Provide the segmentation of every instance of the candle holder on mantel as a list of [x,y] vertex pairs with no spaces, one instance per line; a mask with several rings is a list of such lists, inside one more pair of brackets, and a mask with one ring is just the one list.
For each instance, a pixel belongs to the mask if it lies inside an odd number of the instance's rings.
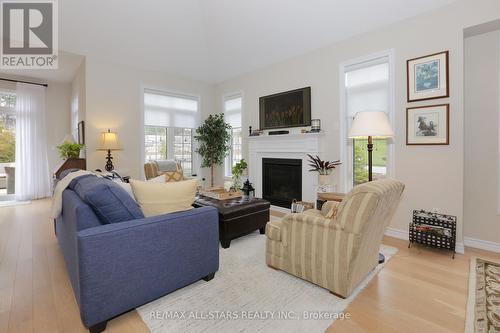
[[311,132],[313,133],[317,133],[321,131],[321,120],[319,119],[311,119]]

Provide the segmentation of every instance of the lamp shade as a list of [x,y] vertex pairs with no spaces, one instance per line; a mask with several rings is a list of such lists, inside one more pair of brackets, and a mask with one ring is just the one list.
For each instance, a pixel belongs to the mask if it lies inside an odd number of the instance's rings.
[[121,148],[118,141],[118,137],[117,133],[113,132],[111,132],[108,128],[108,132],[101,132],[100,137],[99,145],[97,149],[98,150],[120,150]]
[[363,111],[356,114],[349,133],[349,138],[366,137],[370,136],[375,137],[394,137],[394,133],[392,129],[388,118],[386,113],[382,111]]

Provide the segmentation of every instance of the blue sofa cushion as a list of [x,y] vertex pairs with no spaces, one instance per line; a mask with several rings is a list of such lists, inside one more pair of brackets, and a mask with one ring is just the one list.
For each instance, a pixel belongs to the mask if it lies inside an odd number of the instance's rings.
[[70,183],[69,188],[76,192],[78,196],[92,208],[103,224],[117,223],[136,219],[145,218],[139,206],[124,189],[114,182],[108,179],[100,178],[93,175],[86,175],[75,179]]

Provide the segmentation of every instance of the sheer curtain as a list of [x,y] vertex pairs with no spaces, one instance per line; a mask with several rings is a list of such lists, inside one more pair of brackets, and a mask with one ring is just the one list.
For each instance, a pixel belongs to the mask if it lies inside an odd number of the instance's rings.
[[16,149],[15,172],[15,192],[17,200],[26,200],[43,198],[50,195],[50,180],[48,168],[47,143],[45,121],[46,112],[45,93],[45,87],[26,84],[18,83],[16,89]]

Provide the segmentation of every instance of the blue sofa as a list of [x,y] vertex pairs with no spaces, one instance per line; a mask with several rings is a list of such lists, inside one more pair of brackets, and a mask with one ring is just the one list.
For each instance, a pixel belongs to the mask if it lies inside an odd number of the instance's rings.
[[62,250],[83,323],[93,333],[105,331],[107,321],[112,318],[201,279],[208,281],[213,278],[219,266],[218,223],[218,211],[213,208],[199,208],[186,211],[145,218],[136,203],[123,188],[110,180],[89,176],[85,176],[74,179],[63,193],[63,208],[61,216],[55,221],[56,234]]

